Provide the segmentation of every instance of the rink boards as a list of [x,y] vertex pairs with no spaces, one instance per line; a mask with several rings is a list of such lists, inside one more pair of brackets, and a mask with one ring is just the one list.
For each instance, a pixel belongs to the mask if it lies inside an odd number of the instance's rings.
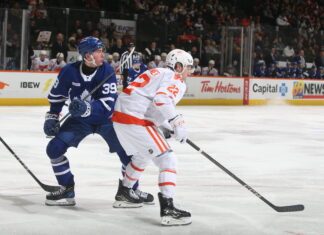
[[[324,81],[301,79],[297,80],[293,79],[252,78],[247,77],[243,78],[237,77],[213,77],[195,76],[186,79],[187,89],[183,99],[180,101],[180,105],[252,105],[275,104],[317,105],[324,105]],[[47,96],[57,77],[57,73],[24,72],[0,71],[0,105],[48,105]]]

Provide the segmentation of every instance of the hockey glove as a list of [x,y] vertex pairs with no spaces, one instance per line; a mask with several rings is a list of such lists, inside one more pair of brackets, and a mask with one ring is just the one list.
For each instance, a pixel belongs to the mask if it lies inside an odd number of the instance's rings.
[[45,134],[48,136],[55,136],[59,131],[60,126],[59,121],[59,116],[60,115],[48,112],[47,112],[45,116],[45,120],[43,129]]
[[69,111],[72,117],[86,117],[90,116],[91,112],[91,106],[89,102],[78,99],[74,99],[70,104],[69,107]]
[[185,126],[185,122],[182,115],[178,115],[173,118],[169,120],[169,122],[172,128],[173,128],[174,134],[175,139],[181,143],[185,143],[187,138],[187,130]]
[[173,131],[168,129],[164,127],[162,127],[160,126],[159,128],[163,135],[165,139],[167,139],[171,138],[171,134],[173,134]]

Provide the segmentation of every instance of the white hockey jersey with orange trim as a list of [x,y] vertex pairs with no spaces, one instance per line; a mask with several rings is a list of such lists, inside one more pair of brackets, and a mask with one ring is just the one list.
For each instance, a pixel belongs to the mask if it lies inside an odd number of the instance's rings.
[[137,77],[118,97],[115,107],[115,111],[112,120],[115,122],[126,124],[133,124],[145,126],[149,126],[154,124],[158,126],[167,120],[171,119],[177,115],[175,108],[175,105],[180,101],[184,94],[186,89],[186,86],[180,75],[177,74],[169,68],[155,68],[146,71]]

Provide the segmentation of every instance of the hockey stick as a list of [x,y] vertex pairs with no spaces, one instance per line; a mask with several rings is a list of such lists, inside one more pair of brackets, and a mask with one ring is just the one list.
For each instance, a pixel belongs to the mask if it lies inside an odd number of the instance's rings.
[[226,168],[209,155],[192,142],[191,140],[187,139],[186,142],[192,147],[199,152],[208,159],[220,168],[237,181],[243,186],[268,205],[276,211],[279,212],[291,212],[300,211],[304,210],[304,205],[300,204],[296,205],[284,206],[277,206],[273,204],[270,202],[256,191],[250,186],[248,185],[243,181]]
[[40,186],[42,189],[48,192],[53,192],[58,190],[61,188],[58,186],[54,186],[43,184],[30,170],[22,161],[16,154],[8,145],[3,139],[0,135],[0,140],[8,150],[19,162],[25,169],[33,178]]
[[[111,77],[115,74],[114,72],[110,74],[101,81],[96,87],[91,90],[89,94],[85,96],[82,100],[85,100],[90,96],[99,88]],[[133,47],[131,51],[124,61],[119,65],[118,69],[120,70],[120,69],[128,60],[132,55],[135,49],[135,47]],[[71,115],[70,114],[69,111],[65,116],[60,119],[58,125],[60,124]]]

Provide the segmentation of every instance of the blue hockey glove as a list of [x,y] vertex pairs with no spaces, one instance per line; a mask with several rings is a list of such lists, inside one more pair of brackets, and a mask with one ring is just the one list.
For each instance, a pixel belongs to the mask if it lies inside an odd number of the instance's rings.
[[45,120],[43,129],[45,134],[48,136],[55,136],[59,131],[60,126],[59,121],[59,115],[57,114],[47,112],[45,116]]
[[91,112],[91,106],[89,102],[78,99],[74,99],[70,104],[69,107],[69,111],[72,117],[86,117],[90,116]]

